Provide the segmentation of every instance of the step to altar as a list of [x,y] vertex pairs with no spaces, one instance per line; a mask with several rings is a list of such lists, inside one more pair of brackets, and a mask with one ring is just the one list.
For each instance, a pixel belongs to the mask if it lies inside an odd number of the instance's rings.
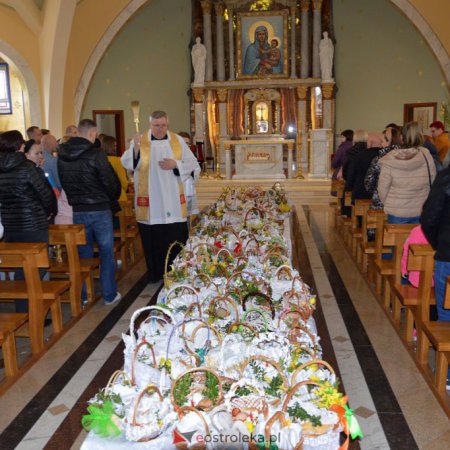
[[331,179],[315,179],[305,177],[305,179],[267,180],[259,180],[255,179],[239,180],[213,179],[201,178],[196,186],[199,207],[202,208],[216,201],[223,189],[229,186],[233,188],[238,188],[242,186],[259,186],[265,189],[272,187],[276,182],[280,182],[283,186],[288,195],[290,202],[297,205],[301,204],[316,205],[328,205],[335,197],[330,196],[331,184]]

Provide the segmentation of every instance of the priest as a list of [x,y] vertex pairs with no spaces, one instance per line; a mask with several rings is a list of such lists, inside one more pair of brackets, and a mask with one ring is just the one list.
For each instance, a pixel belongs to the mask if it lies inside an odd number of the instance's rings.
[[[167,113],[163,111],[154,111],[150,117],[150,130],[142,135],[136,134],[128,149],[121,158],[123,166],[128,170],[134,171],[136,219],[138,224],[145,255],[150,283],[163,279],[166,255],[171,244],[177,241],[183,244],[187,241],[188,235],[186,201],[183,190],[183,183],[194,171],[199,169],[196,158],[180,136],[168,130],[169,121]],[[168,264],[171,264],[179,250],[174,248],[170,255]]]

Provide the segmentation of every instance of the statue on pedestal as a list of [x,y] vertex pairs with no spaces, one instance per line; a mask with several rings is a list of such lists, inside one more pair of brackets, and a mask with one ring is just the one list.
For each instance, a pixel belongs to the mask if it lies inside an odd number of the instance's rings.
[[192,63],[194,70],[195,75],[194,80],[194,85],[204,85],[205,75],[206,60],[207,52],[206,47],[201,42],[201,38],[197,36],[196,40],[196,44],[194,44],[191,51]]
[[332,80],[332,72],[334,51],[334,47],[332,41],[328,36],[328,32],[325,31],[319,45],[319,53],[320,61],[321,77],[323,81],[328,81]]

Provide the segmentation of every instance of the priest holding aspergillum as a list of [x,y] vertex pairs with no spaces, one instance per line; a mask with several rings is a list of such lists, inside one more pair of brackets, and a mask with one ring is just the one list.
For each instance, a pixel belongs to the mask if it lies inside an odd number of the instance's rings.
[[[150,130],[143,134],[136,134],[128,149],[121,157],[123,166],[128,170],[134,171],[136,216],[143,246],[150,282],[157,282],[163,279],[166,255],[172,243],[176,241],[184,244],[188,238],[187,215],[186,201],[183,190],[183,181],[190,176],[192,172],[199,169],[197,161],[192,152],[181,137],[167,130],[169,122],[167,113],[163,111],[154,111],[150,117]],[[179,248],[171,252],[169,264],[173,261]]]

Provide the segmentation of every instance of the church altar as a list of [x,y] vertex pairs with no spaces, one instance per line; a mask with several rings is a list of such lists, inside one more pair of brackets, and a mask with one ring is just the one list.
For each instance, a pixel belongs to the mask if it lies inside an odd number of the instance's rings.
[[[292,152],[295,142],[293,139],[271,138],[273,139],[263,139],[227,140],[223,141],[225,152],[225,167],[226,179],[286,179],[283,167],[283,145],[287,145],[288,149],[288,178],[292,178]],[[235,170],[235,174],[232,176],[232,159],[231,150],[234,146]]]
[[[195,76],[192,85],[191,129],[195,143],[202,142],[206,157],[213,158],[215,165],[215,178],[240,179],[285,179],[287,170],[287,178],[303,179],[305,175],[326,179],[330,177],[329,159],[334,147],[335,82],[332,77],[333,59],[333,45],[328,12],[322,10],[322,0],[281,0],[277,2],[257,2],[250,8],[248,0],[195,1],[194,12],[194,25],[196,43],[192,54]],[[316,137],[313,130],[326,130],[326,143],[312,145]],[[290,139],[279,142],[272,138],[286,134]],[[259,142],[252,143],[254,135],[258,135]],[[321,155],[314,155],[317,147]],[[203,46],[201,53],[198,45]]]

